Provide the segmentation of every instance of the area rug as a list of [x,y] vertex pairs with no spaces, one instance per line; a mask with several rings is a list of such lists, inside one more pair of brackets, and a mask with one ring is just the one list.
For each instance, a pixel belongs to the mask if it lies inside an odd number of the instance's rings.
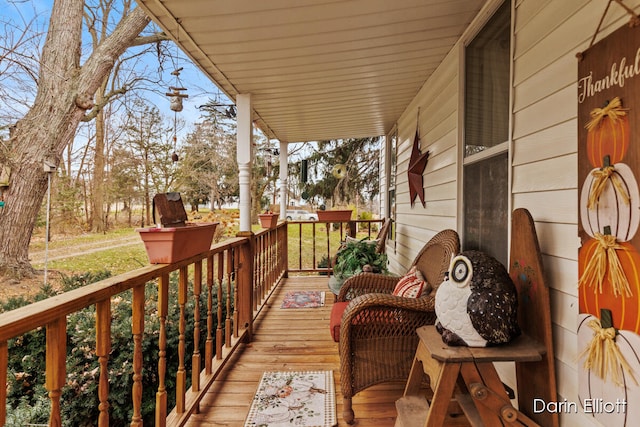
[[323,307],[325,300],[325,292],[317,291],[290,291],[285,294],[281,307],[282,308],[312,308]]
[[288,371],[284,372],[264,372],[253,401],[244,427],[277,427],[292,426],[315,427],[332,427],[337,426],[333,371],[309,371],[301,372]]

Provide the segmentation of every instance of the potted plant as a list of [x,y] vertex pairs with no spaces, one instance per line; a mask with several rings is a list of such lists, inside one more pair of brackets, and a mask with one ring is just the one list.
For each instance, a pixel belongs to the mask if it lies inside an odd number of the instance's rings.
[[336,263],[333,268],[333,285],[341,285],[345,280],[354,275],[363,272],[370,272],[384,274],[388,274],[388,260],[386,254],[376,252],[376,245],[367,240],[349,241],[340,249],[336,255]]
[[270,211],[265,211],[264,213],[260,214],[259,215],[259,219],[263,228],[267,228],[269,229],[274,228],[276,227],[279,215]]
[[352,212],[351,208],[346,210],[317,210],[318,221],[331,222],[346,222],[350,221]]
[[144,243],[150,263],[155,264],[177,262],[208,250],[211,246],[214,233],[219,223],[191,223],[187,221],[187,215],[180,194],[176,192],[156,194],[153,199],[153,212],[154,224],[158,213],[158,221],[156,226],[136,229]]

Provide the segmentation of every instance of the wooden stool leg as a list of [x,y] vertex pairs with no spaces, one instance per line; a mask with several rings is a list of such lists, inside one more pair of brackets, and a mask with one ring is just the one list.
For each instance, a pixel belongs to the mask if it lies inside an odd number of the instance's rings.
[[425,423],[425,427],[440,427],[444,425],[445,418],[448,412],[449,404],[452,398],[455,387],[460,370],[461,363],[446,363],[441,365],[442,368],[437,386],[434,390],[434,395],[428,413],[427,419]]
[[487,363],[466,364],[462,368],[461,373],[464,378],[479,414],[485,425],[500,425],[518,422],[518,425],[533,427],[541,427],[525,415],[512,406],[505,389],[492,363]]
[[424,369],[423,364],[420,358],[420,349],[419,349],[413,361],[412,365],[407,381],[404,392],[404,396],[416,395],[419,391],[422,380],[425,373]]

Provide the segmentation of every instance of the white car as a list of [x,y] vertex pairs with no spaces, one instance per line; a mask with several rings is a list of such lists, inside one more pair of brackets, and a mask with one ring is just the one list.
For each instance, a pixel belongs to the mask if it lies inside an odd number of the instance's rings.
[[317,219],[317,215],[308,211],[304,210],[287,210],[286,213],[286,219],[289,220],[303,220],[316,221]]

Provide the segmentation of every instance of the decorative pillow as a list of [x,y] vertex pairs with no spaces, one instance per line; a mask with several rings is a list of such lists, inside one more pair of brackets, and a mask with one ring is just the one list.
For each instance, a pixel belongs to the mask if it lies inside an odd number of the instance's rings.
[[430,287],[419,270],[417,270],[416,266],[413,266],[398,282],[394,288],[393,295],[410,298],[418,298],[424,293],[430,292]]

